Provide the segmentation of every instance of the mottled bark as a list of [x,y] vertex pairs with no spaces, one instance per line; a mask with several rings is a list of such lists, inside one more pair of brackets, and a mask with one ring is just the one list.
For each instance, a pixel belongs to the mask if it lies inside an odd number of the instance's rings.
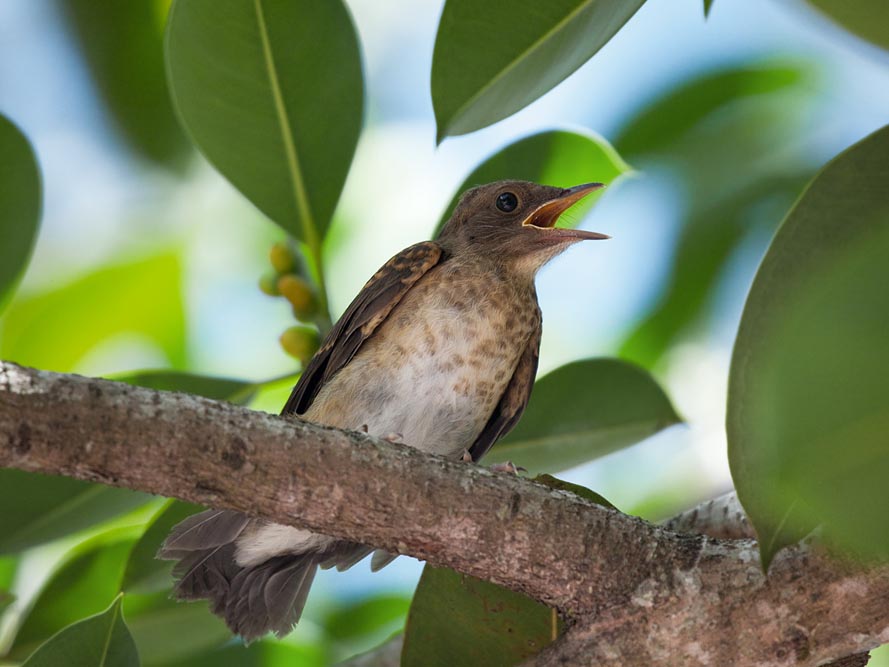
[[840,565],[808,546],[785,551],[777,557],[768,581],[761,575],[754,543],[676,533],[520,478],[420,453],[412,448],[183,394],[159,392],[101,380],[36,371],[4,362],[0,368],[0,465],[90,480],[232,509],[405,553],[504,585],[552,605],[573,621],[567,635],[535,660],[539,665],[787,665],[812,665],[867,650],[889,640],[889,567],[852,568]]

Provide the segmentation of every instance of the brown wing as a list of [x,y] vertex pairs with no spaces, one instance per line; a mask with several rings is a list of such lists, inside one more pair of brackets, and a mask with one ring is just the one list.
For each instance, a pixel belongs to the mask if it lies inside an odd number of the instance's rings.
[[538,318],[538,324],[528,341],[512,377],[503,395],[486,425],[469,450],[473,461],[478,462],[497,440],[506,435],[519,421],[528,403],[537,370],[541,335],[541,324]]
[[321,387],[351,360],[364,342],[369,338],[413,285],[427,272],[442,260],[443,252],[440,246],[433,242],[422,242],[407,248],[390,259],[366,284],[328,334],[318,351],[306,367],[283,409],[282,414],[303,414],[310,406]]

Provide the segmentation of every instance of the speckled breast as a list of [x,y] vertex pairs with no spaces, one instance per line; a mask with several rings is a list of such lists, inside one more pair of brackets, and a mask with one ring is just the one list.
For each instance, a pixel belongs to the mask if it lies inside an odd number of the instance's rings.
[[351,362],[323,388],[305,417],[311,420],[351,429],[367,428],[374,435],[398,434],[404,443],[441,455],[457,456],[470,447],[487,422],[512,377],[522,351],[539,322],[539,312],[533,287],[522,289],[494,275],[481,276],[463,267],[446,264],[437,267],[411,290]]

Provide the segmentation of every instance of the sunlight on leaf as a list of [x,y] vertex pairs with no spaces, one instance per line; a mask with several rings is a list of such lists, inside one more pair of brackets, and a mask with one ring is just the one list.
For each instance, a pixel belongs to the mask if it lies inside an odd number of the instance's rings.
[[140,334],[159,345],[173,366],[184,366],[186,353],[184,306],[182,296],[182,273],[179,260],[175,254],[166,253],[121,264],[103,267],[56,288],[42,293],[21,296],[10,305],[0,323],[0,357],[22,364],[60,372],[71,371],[82,358],[99,343],[117,334],[130,333]]

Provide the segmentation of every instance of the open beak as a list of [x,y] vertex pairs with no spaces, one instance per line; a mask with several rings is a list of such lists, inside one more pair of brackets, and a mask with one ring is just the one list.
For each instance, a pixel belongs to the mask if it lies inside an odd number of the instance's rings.
[[545,236],[547,240],[598,240],[609,239],[609,236],[601,233],[574,229],[556,228],[555,225],[562,213],[589,194],[604,187],[603,183],[587,183],[562,190],[560,195],[536,208],[521,224],[525,227],[534,227],[546,231]]

